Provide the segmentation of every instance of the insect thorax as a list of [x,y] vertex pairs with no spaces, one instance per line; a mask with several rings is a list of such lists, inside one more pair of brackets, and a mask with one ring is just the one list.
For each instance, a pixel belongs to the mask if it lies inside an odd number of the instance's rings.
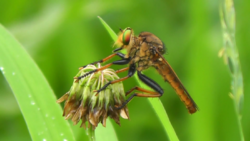
[[166,49],[163,43],[158,37],[153,34],[149,32],[141,32],[139,36],[140,37],[135,38],[135,36],[133,42],[131,45],[129,50],[127,50],[128,52],[128,57],[132,58],[130,64],[136,64],[138,72],[146,69],[155,64],[153,63],[159,59],[159,55],[157,55],[158,53],[163,54],[165,53]]
[[151,65],[152,67],[153,61],[152,63],[153,55],[152,50],[147,47],[149,46],[143,45],[145,46],[141,45],[143,46],[136,46],[132,47],[129,53],[129,58],[130,56],[131,60],[130,64],[136,64],[138,72],[139,71],[141,71],[146,69],[150,67]]

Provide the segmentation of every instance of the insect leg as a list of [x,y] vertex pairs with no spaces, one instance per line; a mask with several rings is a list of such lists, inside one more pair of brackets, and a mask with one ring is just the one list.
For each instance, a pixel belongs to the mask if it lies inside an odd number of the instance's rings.
[[121,103],[123,104],[115,109],[120,109],[122,108],[136,96],[141,97],[158,97],[162,96],[162,94],[154,91],[147,90],[143,88],[137,87],[138,86],[134,87],[128,91],[127,90],[126,95],[130,94],[132,91],[137,90],[142,92],[146,92],[148,94],[139,93],[135,93],[130,96],[124,103]]
[[[123,59],[125,59],[125,55],[119,52],[115,52],[117,53],[114,53],[103,59],[95,62],[91,63],[91,65],[94,65],[98,63],[102,63],[105,62],[110,59],[114,57],[114,56],[118,56]],[[83,66],[78,69],[82,69],[86,67],[87,65]]]
[[128,67],[114,71],[117,73],[123,72],[128,70],[130,68]]
[[133,97],[137,96],[138,97],[161,97],[164,92],[162,88],[154,81],[148,77],[144,75],[139,71],[137,71],[138,76],[140,80],[150,87],[156,91],[157,92],[147,90],[139,87],[135,87],[126,92],[126,95],[130,94],[133,90],[137,90],[142,92],[146,92],[148,94],[139,93],[135,93],[130,96],[122,105],[117,108],[118,109],[120,109],[124,107],[127,103],[133,99]]
[[154,81],[148,77],[144,75],[139,71],[137,71],[138,76],[141,81],[145,83],[145,84],[153,89],[162,95],[164,93],[163,89],[158,85],[160,84],[158,84]]
[[116,80],[110,81],[103,86],[103,87],[96,91],[97,92],[96,95],[101,91],[105,89],[107,88],[105,87],[107,87],[111,84],[112,84],[123,81],[129,78],[134,75],[135,71],[136,73],[136,68],[135,64],[131,64],[129,67],[128,75],[127,76]]
[[148,90],[137,86],[130,89],[130,90],[126,92],[126,96],[130,94],[131,92],[135,90],[148,93],[155,95],[160,94],[157,92]]
[[118,48],[112,51],[115,52],[119,51],[123,49],[123,45],[122,47]]
[[89,72],[84,74],[84,75],[78,77],[74,77],[74,79],[76,79],[75,83],[76,82],[77,82],[82,78],[83,78],[91,74],[105,69],[108,68],[114,64],[118,65],[122,65],[127,64],[130,62],[130,58],[123,58],[125,59],[115,61],[104,66],[94,70],[90,71]]

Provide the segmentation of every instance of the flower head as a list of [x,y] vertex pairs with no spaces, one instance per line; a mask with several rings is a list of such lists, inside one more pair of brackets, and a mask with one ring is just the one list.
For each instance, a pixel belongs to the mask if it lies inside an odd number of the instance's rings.
[[[86,76],[86,77],[82,78],[78,81],[74,81],[72,86],[70,90],[60,98],[56,101],[59,103],[65,101],[64,111],[63,112],[63,116],[67,119],[71,119],[75,125],[81,120],[82,120],[81,128],[82,127],[86,128],[86,122],[88,122],[88,126],[93,128],[98,127],[97,126],[100,121],[105,128],[106,125],[106,120],[108,116],[113,119],[114,119],[116,123],[120,125],[120,121],[119,118],[120,116],[125,119],[129,119],[128,110],[126,106],[120,109],[115,107],[120,107],[125,101],[125,95],[122,82],[117,83],[110,85],[104,90],[97,94],[95,91],[98,90],[110,81],[115,80],[119,78],[113,69],[108,68],[101,71],[96,72]],[[89,65],[86,67],[80,70],[76,77],[82,76],[87,73],[100,67],[100,64],[97,64],[97,67],[93,65]]]

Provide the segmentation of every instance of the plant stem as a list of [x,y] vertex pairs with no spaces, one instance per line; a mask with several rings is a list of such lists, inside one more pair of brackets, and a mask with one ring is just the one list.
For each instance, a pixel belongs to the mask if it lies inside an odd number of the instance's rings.
[[230,95],[232,98],[234,102],[235,112],[236,110],[237,121],[239,128],[240,136],[242,141],[244,141],[244,136],[242,127],[241,118],[242,117],[241,112],[243,105],[244,98],[243,87],[243,79],[240,64],[238,51],[236,46],[235,35],[235,11],[234,7],[233,2],[232,0],[224,0],[221,9],[220,8],[221,22],[223,30],[224,48],[223,47],[224,57],[225,61],[228,66],[231,73],[232,79],[231,85],[232,91]]

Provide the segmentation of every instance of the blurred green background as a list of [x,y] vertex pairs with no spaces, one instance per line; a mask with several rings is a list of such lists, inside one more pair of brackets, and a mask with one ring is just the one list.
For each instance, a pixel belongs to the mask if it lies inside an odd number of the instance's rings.
[[[0,24],[4,25],[21,43],[39,66],[58,98],[69,90],[75,75],[78,71],[78,67],[101,59],[111,54],[113,41],[96,16],[100,16],[118,33],[120,28],[132,27],[137,35],[142,31],[149,31],[158,36],[165,44],[168,52],[165,56],[201,110],[190,116],[185,107],[173,90],[153,68],[143,72],[158,82],[165,90],[164,95],[160,98],[165,107],[174,128],[180,140],[195,141],[213,141],[218,140],[235,141],[240,140],[239,132],[233,103],[229,96],[231,79],[229,71],[222,58],[218,58],[218,53],[222,46],[222,31],[220,23],[219,11],[220,1],[214,0],[203,1],[199,0],[182,1],[178,0],[165,0],[152,1],[136,0],[118,1],[108,0],[62,1],[56,0],[52,1],[46,0],[11,0],[7,1],[0,1]],[[168,139],[160,123],[146,98],[134,98],[129,104],[130,120],[121,120],[121,127],[114,125],[120,141],[136,141],[141,140],[148,141],[155,140],[162,141]],[[250,120],[250,114],[248,108],[250,104],[249,90],[250,80],[248,57],[250,40],[250,20],[248,16],[250,12],[250,1],[235,1],[236,19],[236,40],[239,53],[244,81],[244,92],[245,96],[242,121],[245,139],[250,141]],[[0,76],[0,140],[8,141],[25,140],[31,140],[26,125],[14,96],[11,91],[2,74]],[[137,85],[134,79],[124,81],[125,91]],[[76,140],[81,140],[80,135],[85,133],[84,128]],[[125,72],[119,76],[126,76]],[[72,128],[79,128],[78,125]],[[121,67],[113,67],[117,69]]]

